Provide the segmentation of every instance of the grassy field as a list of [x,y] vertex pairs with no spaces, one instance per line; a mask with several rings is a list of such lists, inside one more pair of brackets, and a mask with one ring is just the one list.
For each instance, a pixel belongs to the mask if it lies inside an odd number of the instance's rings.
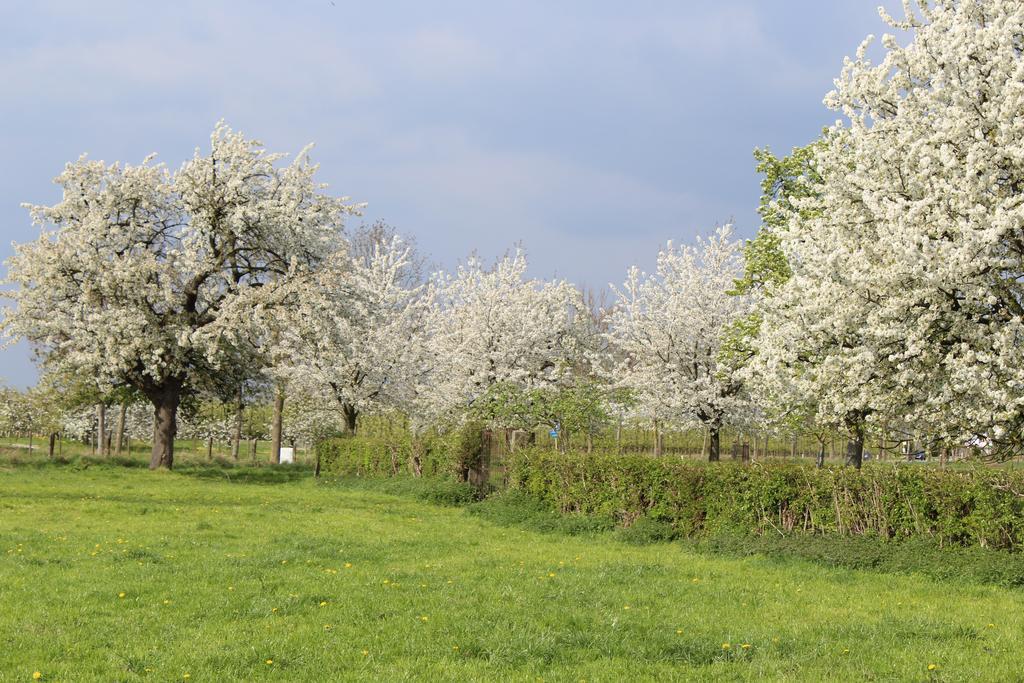
[[354,485],[316,484],[303,468],[218,469],[195,466],[172,473],[109,466],[0,464],[0,680],[91,681],[521,680],[526,681],[722,680],[1024,681],[1024,593],[995,587],[935,582],[926,578],[834,569],[794,560],[705,556],[672,544],[626,546],[612,535],[568,536],[494,524],[461,508],[443,507]]

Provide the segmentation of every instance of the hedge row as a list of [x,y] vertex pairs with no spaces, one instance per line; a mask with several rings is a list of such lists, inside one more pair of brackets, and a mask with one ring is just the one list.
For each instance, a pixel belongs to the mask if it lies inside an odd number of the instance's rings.
[[799,463],[716,464],[636,455],[561,453],[532,449],[516,452],[506,463],[509,487],[523,491],[562,512],[612,517],[623,527],[644,519],[670,524],[678,535],[692,537],[724,533],[785,534],[796,531],[843,536],[873,536],[892,539],[927,537],[945,545],[1019,549],[1024,543],[1024,474],[1000,469],[940,470],[921,465],[875,465],[859,470],[840,467],[819,469]]
[[406,475],[447,478],[466,480],[467,472],[478,461],[482,445],[481,429],[468,428],[443,436],[435,436],[414,440],[407,436],[391,438],[377,437],[338,437],[321,441],[315,448],[323,473],[328,475],[366,477],[385,477]]

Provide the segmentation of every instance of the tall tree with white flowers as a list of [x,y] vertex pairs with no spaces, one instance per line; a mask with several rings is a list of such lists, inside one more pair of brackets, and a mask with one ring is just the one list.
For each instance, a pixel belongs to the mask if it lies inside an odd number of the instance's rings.
[[566,372],[572,357],[578,351],[576,313],[583,310],[582,298],[576,288],[563,280],[545,281],[526,278],[527,260],[521,249],[498,260],[490,269],[478,257],[471,257],[453,273],[438,273],[432,281],[431,308],[428,317],[427,361],[431,371],[419,384],[413,418],[414,424],[458,421],[480,407],[481,401],[498,385],[523,390],[551,386]]
[[419,260],[411,246],[392,233],[369,245],[359,243],[359,250],[336,253],[315,276],[313,287],[302,287],[292,306],[284,315],[285,323],[276,342],[277,353],[282,360],[271,372],[335,403],[343,415],[346,431],[355,434],[358,416],[365,410],[383,411],[406,408],[412,400],[416,379],[428,366],[423,357],[425,318],[429,305],[424,286],[409,272],[418,267]]
[[723,226],[710,238],[698,240],[697,246],[675,247],[671,242],[658,254],[656,272],[648,274],[632,266],[622,287],[611,286],[617,300],[607,320],[606,338],[615,363],[604,369],[610,381],[633,394],[639,414],[679,424],[699,423],[709,429],[709,460],[720,459],[720,429],[724,425],[748,420],[751,405],[742,392],[742,384],[733,370],[721,363],[722,347],[731,325],[749,312],[749,297],[730,294],[736,279],[743,273],[742,244],[732,238],[732,226]]
[[355,209],[344,200],[326,194],[305,149],[289,165],[280,163],[283,155],[267,153],[259,142],[248,138],[220,123],[213,129],[209,151],[199,151],[174,173],[148,156],[140,166],[108,164],[83,158],[68,164],[56,180],[64,195],[56,205],[27,207],[43,232],[36,242],[19,245],[7,265],[13,306],[6,309],[0,327],[5,335],[27,339],[36,346],[46,367],[95,377],[101,386],[130,385],[149,399],[155,415],[151,468],[172,467],[177,408],[185,391],[217,381],[245,344],[244,332],[255,308],[272,304],[277,289],[317,264],[337,247],[343,215]]
[[[815,150],[813,199],[797,198],[787,227],[778,233],[794,275],[766,299],[759,350],[766,372],[779,371],[780,384],[818,398],[819,419],[848,426],[852,437],[852,451],[858,465],[864,430],[880,419],[903,421],[949,443],[979,435],[995,439],[1021,436],[1024,416],[1024,106],[1024,4],[1014,0],[977,0],[970,2],[905,3],[906,18],[898,21],[881,12],[888,25],[911,35],[903,45],[894,36],[883,36],[884,57],[877,65],[868,58],[869,38],[845,65],[825,103],[846,117],[829,130],[823,145]],[[801,215],[798,209],[812,201],[825,208],[817,215]]]

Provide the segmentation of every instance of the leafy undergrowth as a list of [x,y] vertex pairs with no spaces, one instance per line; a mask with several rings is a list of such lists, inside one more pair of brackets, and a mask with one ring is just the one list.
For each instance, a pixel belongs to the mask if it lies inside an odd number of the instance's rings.
[[320,486],[298,468],[226,469],[218,476],[209,467],[169,473],[93,465],[2,469],[0,482],[0,680],[28,681],[37,670],[44,681],[475,680],[615,681],[628,680],[1012,680],[1018,675],[1024,628],[1024,593],[995,586],[954,582],[740,554],[749,550],[715,548],[738,556],[704,553],[677,543],[630,544],[598,520],[563,519],[503,496],[469,504],[465,486],[427,492],[406,481],[388,491],[363,482]]

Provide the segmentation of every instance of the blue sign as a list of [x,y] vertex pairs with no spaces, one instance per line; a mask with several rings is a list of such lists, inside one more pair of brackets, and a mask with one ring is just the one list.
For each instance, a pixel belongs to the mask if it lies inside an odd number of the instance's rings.
[[553,438],[558,438],[559,434],[558,430],[556,429],[552,429],[549,433],[549,435]]

